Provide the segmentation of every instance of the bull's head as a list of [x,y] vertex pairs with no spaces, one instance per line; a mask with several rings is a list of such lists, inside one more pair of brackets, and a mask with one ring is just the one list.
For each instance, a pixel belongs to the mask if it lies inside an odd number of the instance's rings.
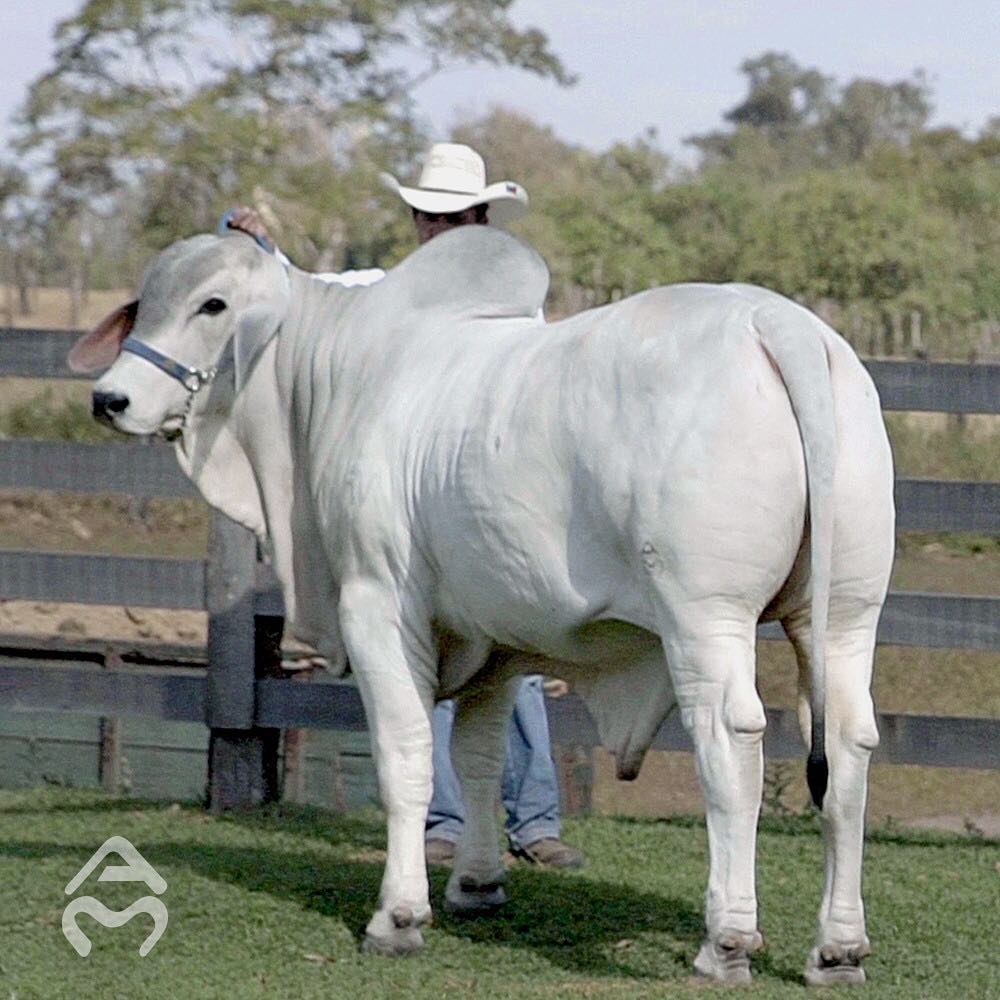
[[199,236],[173,243],[156,258],[141,282],[138,299],[118,308],[75,344],[68,360],[74,371],[89,372],[109,367],[94,385],[93,415],[125,433],[144,435],[158,433],[168,437],[179,436],[189,419],[211,408],[210,398],[232,400],[233,394],[284,317],[289,302],[288,279],[283,265],[241,234],[223,237]]

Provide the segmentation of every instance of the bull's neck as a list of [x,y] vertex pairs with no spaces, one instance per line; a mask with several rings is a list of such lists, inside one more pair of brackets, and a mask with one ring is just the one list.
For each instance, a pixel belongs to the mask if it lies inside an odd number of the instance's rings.
[[312,334],[318,331],[327,331],[332,336],[338,309],[342,309],[351,298],[359,293],[360,289],[323,281],[315,276],[291,266],[288,270],[290,289],[289,307],[279,333],[282,354],[291,353]]
[[232,423],[234,433],[248,459],[259,494],[273,566],[281,582],[288,616],[293,620],[295,634],[319,647],[327,657],[336,658],[339,645],[335,615],[329,614],[336,601],[335,587],[329,575],[321,546],[316,546],[312,502],[301,461],[296,461],[295,372],[311,334],[323,331],[337,308],[337,300],[351,295],[353,290],[330,285],[294,268],[289,270],[290,303],[278,333],[264,351],[234,405]]

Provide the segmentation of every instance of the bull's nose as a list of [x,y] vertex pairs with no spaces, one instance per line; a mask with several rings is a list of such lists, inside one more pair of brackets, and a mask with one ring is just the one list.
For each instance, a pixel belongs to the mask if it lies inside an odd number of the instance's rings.
[[92,415],[99,419],[108,419],[125,411],[129,404],[129,398],[124,394],[113,392],[94,391],[92,395]]

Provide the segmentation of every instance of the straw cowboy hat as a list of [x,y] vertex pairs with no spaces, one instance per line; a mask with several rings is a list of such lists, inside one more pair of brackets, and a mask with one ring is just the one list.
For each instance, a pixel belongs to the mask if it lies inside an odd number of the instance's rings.
[[387,188],[397,194],[411,207],[420,211],[435,214],[458,212],[482,204],[489,205],[489,222],[496,224],[505,224],[524,214],[528,206],[528,195],[523,187],[511,181],[502,181],[487,185],[485,165],[481,156],[467,145],[450,143],[435,143],[428,152],[416,187],[403,186],[390,173],[382,172],[379,178]]

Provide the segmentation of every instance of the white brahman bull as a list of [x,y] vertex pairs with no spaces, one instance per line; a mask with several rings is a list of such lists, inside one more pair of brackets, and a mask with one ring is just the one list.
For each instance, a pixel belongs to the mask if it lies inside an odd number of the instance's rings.
[[759,948],[754,863],[765,715],[755,684],[755,632],[761,617],[781,620],[799,655],[802,728],[811,747],[807,777],[826,827],[826,874],[816,942],[805,971],[810,983],[863,982],[862,958],[869,952],[860,887],[868,762],[878,738],[869,689],[876,629],[893,558],[892,464],[876,391],[849,345],[813,314],[777,294],[743,284],[664,287],[545,326],[533,319],[547,289],[547,270],[536,253],[502,231],[471,225],[435,238],[370,288],[345,290],[284,266],[244,236],[197,236],[164,250],[148,271],[138,297],[77,343],[70,360],[90,371],[111,364],[94,389],[94,411],[125,433],[176,435],[179,460],[209,502],[269,539],[292,628],[334,661],[348,656],[366,707],[388,826],[388,854],[378,907],[367,928],[366,947],[391,954],[416,950],[431,912],[422,844],[432,776],[430,714],[436,697],[457,697],[453,752],[469,817],[445,897],[449,910],[479,912],[504,902],[494,806],[516,675],[543,671],[566,678],[585,697],[622,778],[634,777],[658,726],[676,705],[692,738],[706,801],[710,858],[705,939],[694,963],[698,972],[729,982],[749,980],[749,957]]

